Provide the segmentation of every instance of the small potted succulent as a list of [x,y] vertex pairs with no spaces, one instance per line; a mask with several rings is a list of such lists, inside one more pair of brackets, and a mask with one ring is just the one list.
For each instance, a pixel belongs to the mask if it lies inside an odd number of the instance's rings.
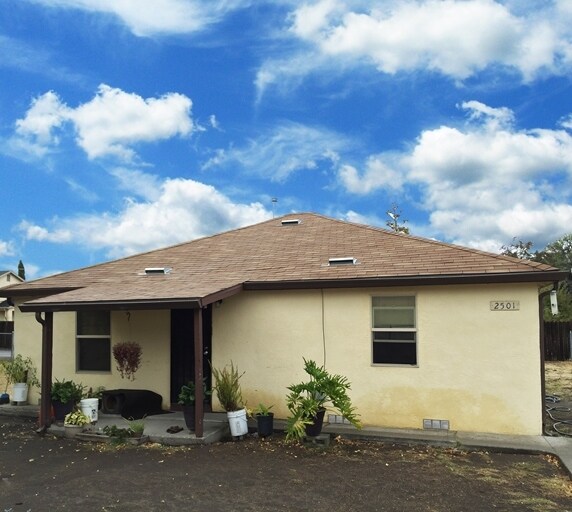
[[274,405],[267,406],[261,403],[251,412],[257,421],[257,429],[259,437],[265,438],[273,434],[273,422],[274,414],[270,410]]

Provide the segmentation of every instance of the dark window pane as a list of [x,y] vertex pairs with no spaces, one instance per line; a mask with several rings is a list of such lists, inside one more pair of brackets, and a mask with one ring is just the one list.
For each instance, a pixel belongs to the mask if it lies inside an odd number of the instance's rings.
[[373,364],[400,364],[415,365],[417,364],[416,353],[416,343],[394,342],[373,342]]
[[110,335],[110,313],[107,311],[81,311],[77,313],[77,335]]
[[388,331],[375,331],[373,334],[374,341],[403,341],[414,342],[416,338],[416,333],[412,331],[394,331],[396,332]]
[[77,342],[78,354],[78,371],[111,371],[110,339],[92,338],[78,338]]

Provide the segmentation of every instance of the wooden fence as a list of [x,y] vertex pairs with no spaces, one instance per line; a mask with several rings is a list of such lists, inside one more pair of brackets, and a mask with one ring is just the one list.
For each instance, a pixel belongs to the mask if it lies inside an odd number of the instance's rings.
[[545,353],[545,360],[556,361],[567,360],[571,359],[571,336],[572,322],[544,322],[544,329]]

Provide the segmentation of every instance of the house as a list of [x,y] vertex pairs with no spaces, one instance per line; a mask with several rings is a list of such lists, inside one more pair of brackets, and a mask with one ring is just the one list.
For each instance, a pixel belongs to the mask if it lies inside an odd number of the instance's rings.
[[[332,372],[346,375],[352,384],[351,396],[365,425],[401,428],[441,427],[461,431],[541,435],[543,418],[543,371],[540,304],[542,294],[568,274],[553,267],[308,213],[294,214],[182,244],[28,282],[10,288],[7,293],[16,304],[17,350],[42,363],[42,387],[48,395],[52,378],[70,378],[92,387],[149,389],[161,395],[165,409],[175,402],[180,386],[188,380],[210,379],[210,364],[220,368],[231,361],[245,372],[241,382],[248,404],[272,403],[277,417],[288,416],[284,401],[288,386],[303,379],[303,358],[315,360]],[[122,381],[111,358],[112,344],[121,341],[137,341],[143,349],[143,361],[134,381]],[[197,436],[202,434],[202,409],[197,406]],[[48,422],[49,404],[43,404],[41,421]]]
[[[0,288],[4,288],[19,283],[23,281],[23,279],[11,271],[7,270],[0,270]],[[13,316],[14,308],[10,301],[5,298],[0,298],[0,321],[6,322],[13,321]]]
[[[9,359],[12,357],[13,323],[14,305],[7,298],[0,297],[0,360]],[[0,270],[0,288],[4,288],[23,281],[23,279],[9,270]],[[3,391],[5,384],[0,376],[0,387]]]

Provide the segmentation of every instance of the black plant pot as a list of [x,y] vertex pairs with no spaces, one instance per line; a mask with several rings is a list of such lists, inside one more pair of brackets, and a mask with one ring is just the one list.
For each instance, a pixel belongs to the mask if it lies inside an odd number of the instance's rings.
[[305,430],[308,437],[314,437],[319,436],[322,430],[323,422],[325,413],[325,409],[320,409],[316,415],[313,419],[313,423],[306,426]]
[[195,429],[195,405],[186,405],[181,409],[183,409],[183,413],[185,421],[185,423],[187,427],[190,431],[194,431]]
[[64,403],[57,401],[52,401],[52,405],[55,421],[64,421],[66,415],[74,410],[75,403],[72,401]]
[[269,413],[265,415],[256,414],[257,422],[257,428],[259,437],[265,438],[273,434],[273,421],[274,413]]
[[7,404],[11,401],[10,400],[9,394],[5,393],[4,393],[0,395],[0,404]]

